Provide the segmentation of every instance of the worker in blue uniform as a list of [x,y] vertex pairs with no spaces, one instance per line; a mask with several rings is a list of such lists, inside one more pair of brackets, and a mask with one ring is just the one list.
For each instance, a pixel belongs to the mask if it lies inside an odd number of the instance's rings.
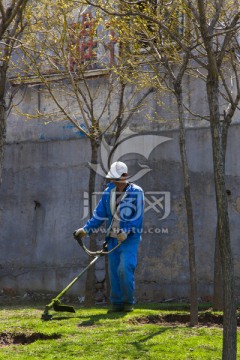
[[107,234],[108,250],[113,249],[120,241],[121,245],[109,255],[110,300],[112,305],[110,311],[113,312],[123,311],[127,312],[133,310],[135,285],[134,274],[137,263],[137,258],[138,246],[141,239],[143,222],[144,204],[144,194],[142,188],[132,183],[128,182],[128,169],[125,163],[118,161],[111,165],[110,170],[106,177],[109,181],[108,185],[102,195],[101,199],[93,213],[92,219],[88,220],[85,226],[74,231],[75,237],[81,238],[98,228],[102,225],[104,221],[107,221]]

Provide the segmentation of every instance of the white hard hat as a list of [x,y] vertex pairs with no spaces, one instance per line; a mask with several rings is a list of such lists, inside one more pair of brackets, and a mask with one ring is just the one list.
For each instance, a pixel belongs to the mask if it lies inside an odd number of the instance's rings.
[[108,173],[106,176],[106,178],[115,179],[117,179],[121,177],[123,173],[128,173],[128,168],[126,164],[122,162],[118,161],[112,164]]

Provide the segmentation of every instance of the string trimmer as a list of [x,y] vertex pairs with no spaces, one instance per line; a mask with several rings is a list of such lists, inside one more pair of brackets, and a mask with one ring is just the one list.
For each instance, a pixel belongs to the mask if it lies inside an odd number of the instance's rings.
[[104,242],[101,250],[99,251],[93,252],[87,249],[80,238],[76,238],[79,244],[86,253],[90,256],[94,256],[94,259],[90,262],[88,266],[81,271],[72,281],[72,282],[67,285],[55,298],[53,298],[49,304],[45,306],[45,309],[41,317],[42,319],[43,320],[48,321],[46,320],[51,320],[53,315],[49,314],[49,311],[52,307],[54,311],[59,312],[70,312],[75,313],[75,309],[71,306],[66,305],[62,304],[60,300],[66,293],[76,282],[101,256],[107,255],[114,251],[117,247],[119,247],[121,243],[114,247],[111,251],[107,251],[107,241]]

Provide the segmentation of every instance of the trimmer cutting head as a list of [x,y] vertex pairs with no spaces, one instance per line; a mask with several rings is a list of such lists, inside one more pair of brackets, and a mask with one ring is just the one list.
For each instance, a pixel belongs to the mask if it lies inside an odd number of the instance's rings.
[[53,315],[49,314],[48,311],[46,311],[42,314],[41,318],[42,320],[47,321],[51,320]]
[[75,309],[71,306],[66,305],[62,304],[54,304],[53,307],[54,311],[64,312],[68,312],[75,313]]
[[53,315],[49,314],[49,311],[52,307],[54,311],[59,312],[68,312],[75,313],[75,309],[71,306],[66,305],[62,304],[61,303],[59,299],[53,299],[51,303],[47,305],[46,306],[44,311],[41,317],[42,320],[47,321],[52,319]]

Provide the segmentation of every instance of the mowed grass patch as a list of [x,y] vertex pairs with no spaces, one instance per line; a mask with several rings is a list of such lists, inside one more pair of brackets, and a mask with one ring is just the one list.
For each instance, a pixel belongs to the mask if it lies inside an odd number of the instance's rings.
[[199,360],[203,359],[216,360],[221,359],[222,341],[222,328],[218,325],[211,326],[202,324],[193,328],[186,323],[175,322],[161,323],[156,321],[152,322],[148,319],[154,319],[169,314],[189,314],[183,307],[173,305],[169,308],[160,304],[138,305],[133,313],[123,313],[107,314],[107,308],[76,308],[76,313],[60,313],[52,312],[53,318],[49,321],[42,321],[41,316],[45,307],[33,306],[9,306],[0,310],[0,334],[6,334],[10,340],[19,335],[26,339],[32,339],[23,343],[4,343],[3,336],[0,345],[0,359],[22,360],[43,359],[108,359],[117,360],[128,359],[193,360]]

